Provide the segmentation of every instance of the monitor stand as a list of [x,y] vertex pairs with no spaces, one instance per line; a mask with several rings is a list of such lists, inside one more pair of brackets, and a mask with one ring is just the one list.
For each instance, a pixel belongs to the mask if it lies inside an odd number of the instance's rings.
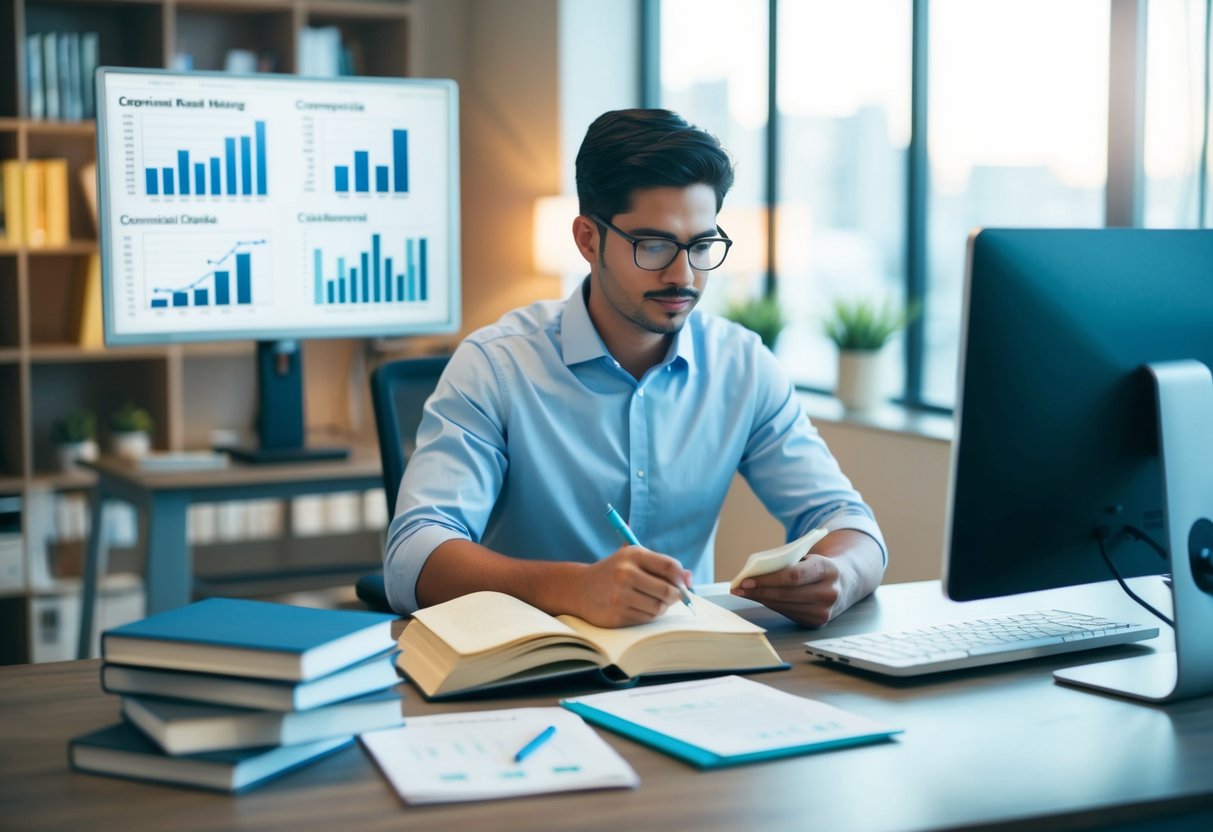
[[1175,653],[1165,652],[1055,671],[1057,681],[1152,702],[1166,702],[1213,693],[1213,555],[1213,376],[1205,365],[1196,361],[1177,361],[1146,365],[1156,384],[1163,485],[1171,558]]
[[302,352],[297,341],[263,341],[257,343],[258,407],[256,425],[259,442],[256,447],[222,448],[236,459],[251,463],[292,463],[342,459],[349,456],[349,447],[310,447],[306,446],[303,389]]

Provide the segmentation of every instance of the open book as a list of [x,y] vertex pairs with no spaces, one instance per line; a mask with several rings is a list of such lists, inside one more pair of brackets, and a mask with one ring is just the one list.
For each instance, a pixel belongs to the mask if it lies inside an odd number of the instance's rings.
[[402,652],[396,663],[427,697],[438,697],[596,670],[603,681],[624,686],[645,675],[741,672],[787,668],[767,639],[762,628],[700,597],[692,596],[693,611],[676,604],[660,617],[645,624],[616,629],[600,628],[571,615],[554,617],[512,596],[495,592],[476,592],[416,612],[398,639]]

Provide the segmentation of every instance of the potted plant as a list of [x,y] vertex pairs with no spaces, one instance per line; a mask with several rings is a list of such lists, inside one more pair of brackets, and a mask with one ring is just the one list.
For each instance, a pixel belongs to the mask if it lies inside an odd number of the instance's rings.
[[96,418],[90,411],[74,408],[52,424],[52,439],[56,446],[60,470],[67,472],[74,469],[79,460],[92,461],[99,455],[96,440]]
[[851,300],[835,299],[831,316],[825,323],[825,334],[837,346],[839,353],[838,381],[835,394],[848,410],[857,411],[869,410],[879,404],[882,398],[882,376],[884,348],[892,336],[902,329],[916,315],[916,310],[898,305],[887,299],[882,305],[866,299]]
[[775,298],[767,296],[730,304],[723,315],[727,318],[757,333],[765,346],[773,351],[779,335],[786,324],[786,319]]
[[137,459],[148,454],[151,447],[151,435],[154,429],[154,423],[147,409],[137,407],[132,401],[127,401],[118,409],[112,412],[109,419],[111,450],[115,455],[131,459]]

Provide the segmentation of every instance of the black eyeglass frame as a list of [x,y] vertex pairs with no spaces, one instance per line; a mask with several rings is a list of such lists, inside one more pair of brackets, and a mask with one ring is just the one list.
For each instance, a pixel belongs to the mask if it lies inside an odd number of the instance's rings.
[[[608,228],[633,245],[633,263],[640,269],[648,271],[662,271],[670,266],[682,252],[686,250],[690,267],[697,271],[710,271],[719,268],[725,261],[733,242],[718,224],[716,227],[720,237],[707,237],[695,239],[688,243],[682,243],[666,237],[637,237],[624,231],[595,213],[587,214],[589,219]],[[638,259],[638,244],[648,241],[658,241],[674,245],[675,249],[668,262],[660,267],[652,268],[641,265]],[[722,242],[725,246],[725,251],[719,263],[707,269],[699,268],[690,263],[690,249],[699,244]]]

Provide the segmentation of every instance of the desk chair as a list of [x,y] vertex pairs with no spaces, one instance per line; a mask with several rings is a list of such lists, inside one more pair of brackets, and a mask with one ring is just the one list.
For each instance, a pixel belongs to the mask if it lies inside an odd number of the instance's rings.
[[[448,355],[401,359],[383,364],[372,372],[370,382],[374,414],[381,458],[384,488],[389,518],[394,517],[396,498],[407,461],[414,449],[416,434],[425,401],[433,391],[449,359]],[[390,611],[382,572],[360,577],[356,583],[356,595],[371,609],[386,612]]]

